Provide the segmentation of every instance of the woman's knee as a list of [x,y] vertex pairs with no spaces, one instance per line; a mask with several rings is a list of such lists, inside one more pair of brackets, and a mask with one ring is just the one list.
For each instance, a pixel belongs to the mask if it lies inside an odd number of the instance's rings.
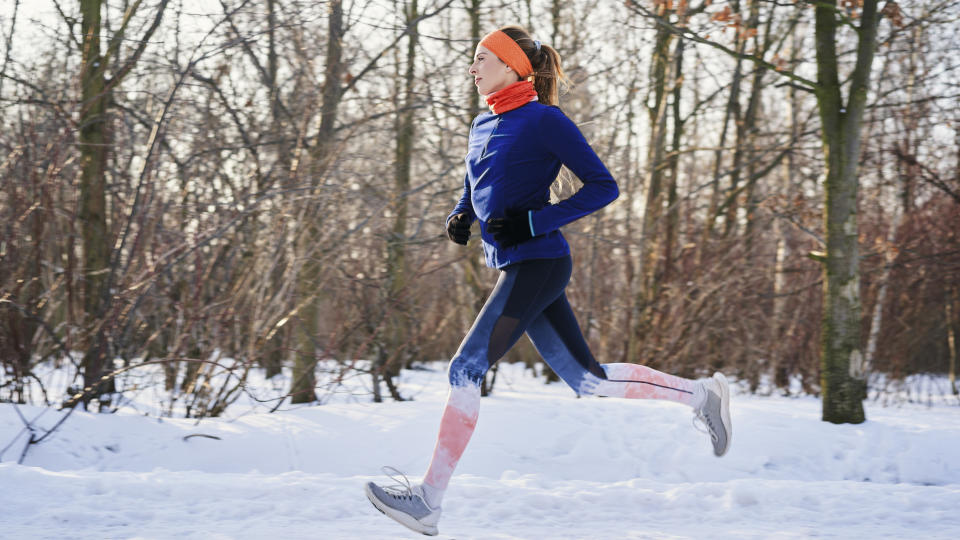
[[451,361],[448,367],[448,376],[450,384],[454,386],[464,386],[470,384],[481,385],[484,377],[489,367],[486,359],[472,358],[462,355],[457,355]]

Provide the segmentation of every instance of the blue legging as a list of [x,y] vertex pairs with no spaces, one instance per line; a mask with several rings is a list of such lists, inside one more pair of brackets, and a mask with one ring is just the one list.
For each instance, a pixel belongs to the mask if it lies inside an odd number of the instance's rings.
[[556,373],[578,393],[586,393],[597,379],[606,379],[606,374],[591,353],[565,295],[565,290],[572,272],[572,259],[568,256],[562,258],[529,260],[513,264],[504,268],[494,289],[450,364],[449,373],[451,385],[480,384],[485,374],[517,341],[525,331],[541,356]]

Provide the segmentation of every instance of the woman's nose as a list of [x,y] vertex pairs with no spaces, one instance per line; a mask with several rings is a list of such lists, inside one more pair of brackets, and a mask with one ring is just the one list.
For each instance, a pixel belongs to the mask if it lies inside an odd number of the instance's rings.
[[471,64],[468,69],[468,73],[471,75],[473,75],[476,73],[475,64]]

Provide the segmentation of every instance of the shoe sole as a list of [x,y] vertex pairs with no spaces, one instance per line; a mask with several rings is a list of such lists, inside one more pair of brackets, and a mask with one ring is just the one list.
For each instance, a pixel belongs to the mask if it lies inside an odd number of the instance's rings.
[[726,445],[721,453],[716,454],[718,458],[726,454],[730,447],[732,442],[732,426],[729,409],[730,398],[729,395],[729,386],[725,377],[722,373],[718,372],[713,375],[713,379],[717,382],[720,389],[721,407],[721,420],[727,435],[726,441]]
[[368,484],[363,488],[368,499],[375,508],[383,514],[410,529],[416,532],[429,536],[434,536],[438,535],[438,527],[426,525],[405,513],[397,511],[382,503],[372,492]]

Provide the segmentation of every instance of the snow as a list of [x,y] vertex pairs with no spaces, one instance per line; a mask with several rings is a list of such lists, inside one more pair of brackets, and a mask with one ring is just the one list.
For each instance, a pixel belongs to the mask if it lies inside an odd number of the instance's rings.
[[[494,394],[482,400],[479,424],[445,497],[439,537],[460,539],[887,538],[960,538],[960,407],[943,404],[885,407],[868,400],[866,424],[834,425],[820,421],[820,403],[814,398],[761,397],[737,392],[733,400],[734,444],[725,458],[714,458],[708,437],[692,427],[690,409],[672,403],[608,398],[577,398],[562,384],[547,384],[520,365],[502,365]],[[445,365],[438,363],[403,373],[401,390],[415,400],[377,404],[358,401],[353,391],[318,406],[293,407],[269,415],[267,406],[234,406],[225,418],[197,420],[161,418],[123,411],[110,415],[75,412],[46,440],[30,448],[22,465],[16,463],[26,441],[21,421],[13,405],[0,404],[0,449],[13,442],[0,458],[0,536],[6,539],[84,538],[323,539],[421,538],[377,512],[365,498],[361,486],[369,480],[390,483],[378,469],[390,464],[417,480],[429,462],[446,394]],[[47,430],[65,413],[33,406],[18,406],[19,412]]]

